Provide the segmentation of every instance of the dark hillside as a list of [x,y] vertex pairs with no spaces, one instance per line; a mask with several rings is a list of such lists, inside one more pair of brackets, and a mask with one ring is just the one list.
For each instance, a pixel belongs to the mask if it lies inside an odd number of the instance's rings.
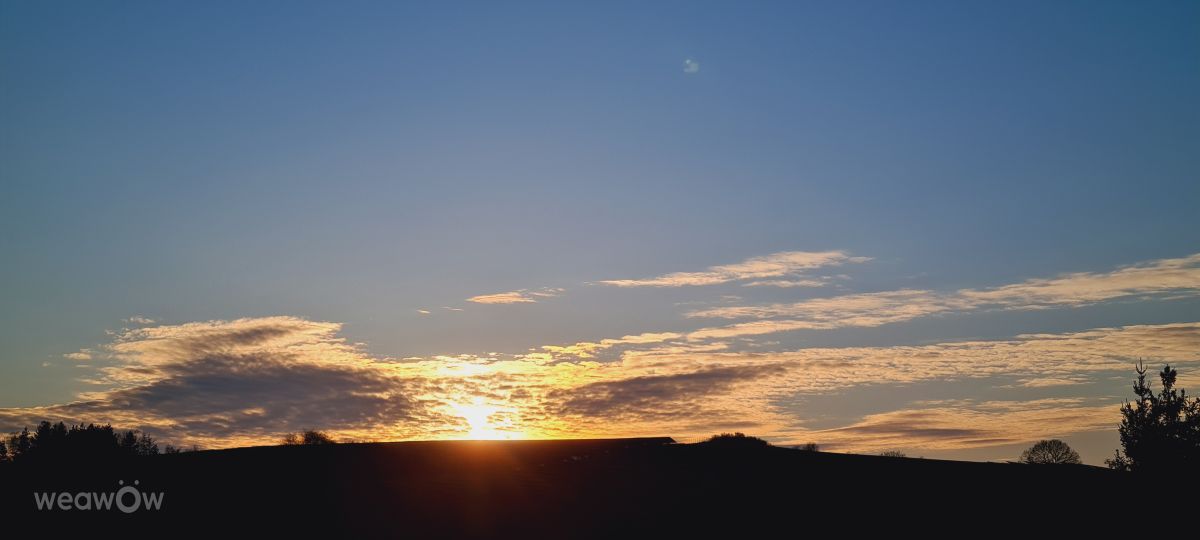
[[[114,464],[46,463],[7,467],[3,474],[6,510],[31,519],[47,519],[57,528],[137,525],[191,533],[316,532],[327,530],[348,535],[423,538],[433,536],[626,536],[653,531],[675,534],[730,528],[750,531],[769,524],[799,532],[838,523],[856,527],[885,526],[911,530],[950,525],[946,520],[981,519],[1003,528],[1035,523],[1040,528],[1107,519],[1113,505],[1131,491],[1133,475],[1087,466],[1030,466],[820,453],[766,446],[675,444],[666,438],[572,441],[474,442],[427,442],[260,447],[130,458]],[[163,509],[134,511],[35,510],[32,491],[116,491],[118,480],[139,482],[138,489],[164,492]]]

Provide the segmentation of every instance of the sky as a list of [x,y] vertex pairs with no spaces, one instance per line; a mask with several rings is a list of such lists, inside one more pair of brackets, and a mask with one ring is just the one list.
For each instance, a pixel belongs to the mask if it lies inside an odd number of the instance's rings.
[[630,2],[576,3],[0,2],[0,430],[11,431],[45,418],[134,426],[166,441],[212,447],[268,443],[306,426],[359,440],[667,435],[686,441],[725,431],[744,431],[784,445],[816,442],[826,449],[985,460],[1011,459],[1035,439],[1063,438],[1093,464],[1111,455],[1136,359],[1178,365],[1185,389],[1200,386],[1200,5],[1193,2]]

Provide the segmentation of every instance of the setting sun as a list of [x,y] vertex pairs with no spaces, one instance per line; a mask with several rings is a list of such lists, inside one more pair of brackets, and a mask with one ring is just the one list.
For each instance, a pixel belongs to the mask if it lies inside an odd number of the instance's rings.
[[507,440],[523,438],[521,433],[511,430],[511,421],[494,421],[494,417],[503,412],[501,408],[486,403],[480,398],[476,398],[468,403],[453,404],[451,407],[455,414],[465,419],[470,428],[463,438],[475,440]]

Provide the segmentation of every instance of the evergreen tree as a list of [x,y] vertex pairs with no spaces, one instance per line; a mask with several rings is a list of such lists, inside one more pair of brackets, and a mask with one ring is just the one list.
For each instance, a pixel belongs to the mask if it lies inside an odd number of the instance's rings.
[[1118,450],[1113,459],[1105,461],[1111,468],[1124,470],[1159,471],[1168,469],[1193,471],[1200,469],[1200,399],[1187,397],[1186,390],[1176,390],[1177,371],[1167,364],[1159,374],[1162,385],[1161,391],[1156,396],[1146,380],[1146,368],[1140,362],[1136,368],[1137,378],[1133,387],[1136,399],[1123,405],[1121,410],[1123,418],[1119,430],[1123,452]]

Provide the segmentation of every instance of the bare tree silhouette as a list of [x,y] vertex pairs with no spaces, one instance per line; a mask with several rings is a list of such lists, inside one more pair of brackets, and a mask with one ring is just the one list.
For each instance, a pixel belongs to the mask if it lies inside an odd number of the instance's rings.
[[1022,453],[1019,459],[1020,463],[1035,464],[1081,464],[1080,455],[1066,443],[1057,439],[1043,440],[1036,443]]

